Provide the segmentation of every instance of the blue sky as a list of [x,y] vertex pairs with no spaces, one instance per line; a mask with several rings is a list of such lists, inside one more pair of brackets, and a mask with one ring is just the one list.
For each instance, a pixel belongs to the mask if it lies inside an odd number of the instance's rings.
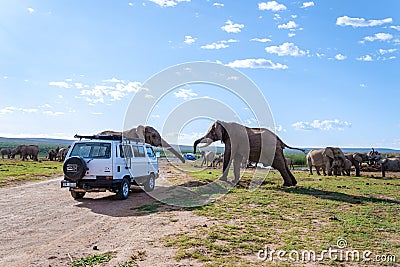
[[[269,104],[275,120],[277,133],[288,145],[304,147],[338,146],[343,147],[383,147],[400,149],[400,120],[398,109],[399,98],[400,2],[396,0],[368,1],[359,0],[351,1],[338,0],[310,1],[216,1],[198,0],[86,1],[25,1],[3,0],[0,4],[0,136],[13,137],[44,137],[71,138],[76,133],[93,133],[108,129],[122,129],[125,112],[133,96],[144,82],[154,74],[173,65],[191,61],[217,62],[238,69],[255,82],[263,93]],[[160,127],[159,119],[174,105],[204,96],[231,101],[224,93],[200,86],[186,86],[171,92],[157,107],[149,122],[156,128]],[[208,129],[210,120],[184,128],[182,143],[189,144]]]

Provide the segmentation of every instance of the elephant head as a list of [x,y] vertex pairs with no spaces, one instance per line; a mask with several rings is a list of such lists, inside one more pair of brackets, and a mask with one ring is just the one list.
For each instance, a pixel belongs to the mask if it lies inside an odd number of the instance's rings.
[[[140,125],[136,127],[123,132],[123,135],[128,138],[139,138],[143,139],[147,143],[153,146],[158,147],[162,147],[167,150],[174,154],[177,158],[178,157],[184,164],[185,160],[180,153],[173,148],[168,142],[163,139],[157,130],[150,126],[146,126]],[[116,134],[121,135],[121,132],[109,131],[104,131],[99,134]]]
[[210,145],[214,142],[216,141],[220,141],[224,144],[229,137],[229,136],[226,130],[226,129],[221,121],[216,121],[209,129],[207,133],[202,137],[198,139],[194,142],[194,153],[196,153],[197,147],[199,143],[207,143],[201,147],[206,147]]

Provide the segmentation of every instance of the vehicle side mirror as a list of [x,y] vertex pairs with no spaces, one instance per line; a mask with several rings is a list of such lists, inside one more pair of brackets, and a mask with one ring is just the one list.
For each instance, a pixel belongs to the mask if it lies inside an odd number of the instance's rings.
[[156,158],[160,158],[160,152],[156,152]]

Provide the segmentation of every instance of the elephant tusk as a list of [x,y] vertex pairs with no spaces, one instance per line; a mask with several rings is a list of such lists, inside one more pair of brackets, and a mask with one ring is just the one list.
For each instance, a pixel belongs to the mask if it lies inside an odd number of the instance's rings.
[[213,140],[209,138],[206,138],[200,141],[202,142],[199,143],[206,143],[203,145],[198,147],[200,148],[204,148],[210,146],[213,142]]

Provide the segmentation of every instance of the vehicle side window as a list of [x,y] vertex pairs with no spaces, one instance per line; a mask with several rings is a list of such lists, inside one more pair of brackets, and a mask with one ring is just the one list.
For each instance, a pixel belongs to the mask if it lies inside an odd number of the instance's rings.
[[156,157],[156,156],[152,148],[150,147],[146,147],[146,149],[148,157],[152,158]]
[[111,156],[111,144],[109,143],[97,143],[91,142],[89,143],[79,143],[75,144],[70,154],[71,158],[73,156],[78,156],[84,158],[94,158],[103,159],[110,158]]
[[144,147],[140,146],[132,146],[133,150],[133,153],[135,157],[145,157],[145,154]]
[[125,157],[129,158],[133,156],[132,149],[130,145],[120,145],[120,155],[122,158],[126,158]]

